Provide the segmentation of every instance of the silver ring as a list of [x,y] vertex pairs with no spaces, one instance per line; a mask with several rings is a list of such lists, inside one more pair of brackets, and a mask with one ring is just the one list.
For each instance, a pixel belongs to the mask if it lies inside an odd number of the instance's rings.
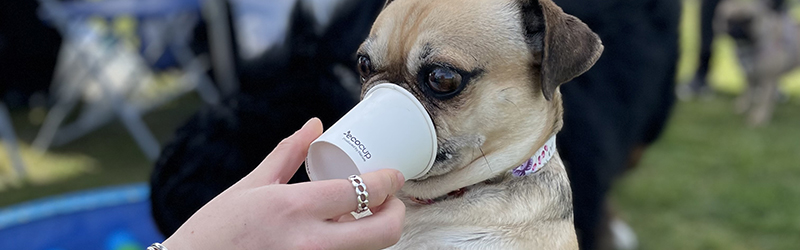
[[155,243],[154,243],[146,249],[149,250],[167,250],[167,248],[161,244],[157,242]]
[[372,215],[372,213],[368,206],[369,202],[368,199],[368,195],[367,188],[361,177],[357,175],[352,175],[347,178],[349,179],[354,187],[357,196],[358,204],[356,210],[351,212],[351,215],[357,220]]

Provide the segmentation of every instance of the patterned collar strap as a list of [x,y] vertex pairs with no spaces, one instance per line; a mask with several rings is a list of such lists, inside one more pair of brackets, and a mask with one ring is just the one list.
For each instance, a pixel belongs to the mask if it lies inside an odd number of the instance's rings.
[[[556,151],[556,138],[554,134],[542,147],[540,147],[534,155],[521,165],[511,170],[513,175],[519,177],[526,176],[534,173],[541,169],[552,157]],[[467,192],[470,187],[464,187],[447,194],[433,199],[424,199],[413,197],[409,197],[412,202],[424,205],[429,205],[438,202],[463,196],[463,194]]]
[[517,167],[511,170],[513,175],[519,177],[526,176],[534,173],[541,169],[552,157],[556,151],[556,137],[554,134],[544,145],[537,150],[535,154],[524,163]]

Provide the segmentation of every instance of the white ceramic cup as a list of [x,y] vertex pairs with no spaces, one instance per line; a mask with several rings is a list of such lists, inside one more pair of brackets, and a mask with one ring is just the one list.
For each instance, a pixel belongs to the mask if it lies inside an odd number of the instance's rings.
[[306,160],[307,172],[311,180],[344,179],[353,174],[358,175],[386,168],[398,169],[408,179],[419,178],[429,171],[435,160],[437,150],[436,135],[432,121],[424,107],[410,92],[394,84],[384,83],[372,87],[358,104],[319,137],[311,143]]

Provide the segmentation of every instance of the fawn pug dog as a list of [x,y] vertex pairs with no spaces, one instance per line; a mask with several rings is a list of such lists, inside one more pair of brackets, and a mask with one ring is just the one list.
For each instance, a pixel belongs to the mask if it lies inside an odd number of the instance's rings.
[[436,128],[438,145],[436,160],[430,171],[421,178],[408,181],[398,195],[408,208],[403,235],[398,243],[389,249],[577,249],[570,185],[563,164],[555,150],[554,137],[562,126],[562,99],[557,87],[589,69],[599,57],[603,49],[600,38],[578,19],[565,13],[550,0],[395,0],[389,0],[375,21],[370,34],[358,50],[358,69],[363,83],[362,96],[372,87],[380,83],[394,83],[414,94],[426,108]]
[[729,35],[735,42],[737,55],[740,63],[747,77],[747,88],[737,101],[736,108],[738,112],[745,113],[749,124],[755,126],[763,125],[769,122],[773,112],[778,92],[778,81],[782,76],[800,65],[800,31],[794,21],[786,11],[770,7],[766,1],[755,1],[725,0],[717,8],[714,24],[715,32]]

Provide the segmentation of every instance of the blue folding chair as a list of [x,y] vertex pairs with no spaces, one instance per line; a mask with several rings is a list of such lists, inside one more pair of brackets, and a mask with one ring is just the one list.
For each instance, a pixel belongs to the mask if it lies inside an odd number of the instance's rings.
[[[62,49],[53,83],[55,104],[49,112],[33,144],[38,149],[45,150],[53,144],[62,145],[80,137],[107,123],[116,116],[127,129],[149,160],[156,160],[161,146],[141,119],[142,114],[191,91],[196,91],[205,102],[212,104],[219,103],[221,93],[205,73],[211,66],[207,56],[197,56],[188,46],[195,26],[200,22],[204,2],[215,2],[215,0],[134,0],[78,1],[63,2],[52,0],[40,0],[40,18],[57,28],[64,38]],[[173,64],[184,72],[178,80],[179,84],[169,92],[143,98],[135,96],[142,87],[143,79],[152,76],[153,68],[161,68]],[[93,19],[109,20],[121,17],[134,18],[140,26],[141,47],[133,48],[111,30],[92,24]],[[84,104],[80,115],[75,122],[61,126],[67,116],[82,100]],[[225,85],[225,89],[233,88]]]

